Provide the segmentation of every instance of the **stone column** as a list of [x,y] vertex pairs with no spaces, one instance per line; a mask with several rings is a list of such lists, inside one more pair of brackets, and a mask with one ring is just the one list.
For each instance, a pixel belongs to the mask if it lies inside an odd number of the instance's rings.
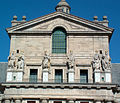
[[47,99],[43,99],[42,102],[43,103],[47,103],[48,102]]
[[69,69],[68,72],[68,81],[69,83],[73,83],[74,81],[74,76],[75,72],[74,74],[74,69]]
[[7,99],[6,98],[5,103],[10,103],[10,101],[11,100]]
[[49,73],[48,69],[44,69],[43,72],[43,82],[48,82],[48,77]]
[[21,103],[21,99],[17,99],[16,98],[15,103]]

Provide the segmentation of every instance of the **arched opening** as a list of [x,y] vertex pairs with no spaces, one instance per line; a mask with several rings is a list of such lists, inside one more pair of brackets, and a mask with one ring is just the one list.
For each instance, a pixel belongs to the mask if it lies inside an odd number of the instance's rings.
[[59,54],[65,54],[66,52],[66,30],[65,29],[61,27],[58,27],[53,30],[52,39],[52,53]]

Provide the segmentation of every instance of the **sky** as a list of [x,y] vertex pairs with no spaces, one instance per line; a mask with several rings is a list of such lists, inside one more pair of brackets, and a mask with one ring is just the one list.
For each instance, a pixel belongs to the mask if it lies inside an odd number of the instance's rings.
[[[34,19],[38,17],[43,16],[50,13],[55,12],[55,7],[60,0],[1,0],[0,3],[0,62],[7,62],[7,58],[9,54],[10,44],[10,40],[5,29],[9,27],[11,27],[11,20],[12,20],[14,15],[18,16],[18,20],[21,20],[23,15],[27,17],[27,21]],[[93,20],[93,16],[98,16],[98,20],[102,20],[103,15],[104,16],[108,16],[109,23],[109,27],[111,27],[115,29],[112,37],[110,43],[110,55],[112,59],[112,63],[120,63],[120,0],[66,0],[69,4],[71,7],[71,14],[74,15],[87,19],[92,21]]]

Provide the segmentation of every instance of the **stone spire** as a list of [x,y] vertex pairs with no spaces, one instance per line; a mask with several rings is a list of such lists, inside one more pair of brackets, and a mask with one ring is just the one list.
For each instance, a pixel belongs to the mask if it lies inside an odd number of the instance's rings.
[[61,0],[57,5],[55,9],[57,10],[55,11],[67,13],[69,14],[70,13],[70,9],[71,9],[69,5],[65,0]]

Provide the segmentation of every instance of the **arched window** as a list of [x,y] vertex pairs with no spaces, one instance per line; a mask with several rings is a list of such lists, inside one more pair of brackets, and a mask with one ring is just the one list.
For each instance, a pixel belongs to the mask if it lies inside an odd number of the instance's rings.
[[52,36],[52,53],[61,54],[65,54],[66,52],[66,31],[62,28],[57,28],[55,29],[54,30]]

